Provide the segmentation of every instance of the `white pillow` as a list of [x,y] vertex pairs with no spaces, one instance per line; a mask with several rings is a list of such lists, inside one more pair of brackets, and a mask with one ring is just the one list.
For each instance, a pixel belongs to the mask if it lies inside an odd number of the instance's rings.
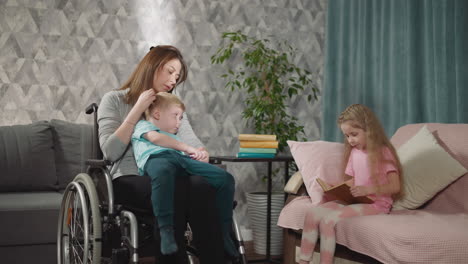
[[299,170],[298,172],[294,173],[288,181],[284,188],[284,192],[291,194],[297,194],[298,191],[304,182],[303,181],[302,175]]
[[393,204],[393,209],[415,209],[422,205],[452,182],[467,172],[466,168],[464,167],[440,146],[435,138],[425,125],[410,139],[399,148],[397,152],[403,167],[403,196]]

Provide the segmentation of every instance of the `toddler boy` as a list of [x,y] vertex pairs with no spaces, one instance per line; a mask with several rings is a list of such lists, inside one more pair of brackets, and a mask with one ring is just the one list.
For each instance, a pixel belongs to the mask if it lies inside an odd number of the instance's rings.
[[184,143],[176,135],[185,111],[185,107],[181,100],[173,94],[159,92],[154,102],[145,113],[145,120],[140,120],[136,125],[132,137],[132,144],[140,175],[147,175],[151,177],[152,191],[151,198],[154,213],[158,220],[161,239],[161,252],[166,255],[177,252],[177,247],[174,236],[173,211],[173,201],[175,177],[188,177],[192,175],[199,175],[205,178],[216,190],[216,203],[220,216],[223,233],[224,247],[227,254],[234,258],[238,254],[229,233],[232,226],[232,211],[234,192],[234,179],[232,175],[220,168],[208,163],[208,154],[202,149],[198,149]]

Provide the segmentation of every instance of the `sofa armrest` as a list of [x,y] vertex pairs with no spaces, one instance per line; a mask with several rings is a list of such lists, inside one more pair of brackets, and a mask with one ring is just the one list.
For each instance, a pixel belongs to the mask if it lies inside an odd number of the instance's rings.
[[303,181],[301,173],[298,171],[292,175],[286,184],[283,191],[289,194],[297,194],[300,188],[303,184]]

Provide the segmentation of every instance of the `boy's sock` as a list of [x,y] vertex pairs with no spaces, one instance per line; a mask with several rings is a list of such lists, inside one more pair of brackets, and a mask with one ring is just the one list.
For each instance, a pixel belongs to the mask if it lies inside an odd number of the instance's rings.
[[226,253],[229,257],[234,257],[234,258],[238,257],[239,254],[237,249],[232,239],[231,234],[231,224],[224,224],[223,229],[223,235],[224,249]]
[[161,253],[164,255],[169,255],[175,253],[178,249],[177,245],[175,241],[174,230],[172,225],[168,225],[166,226],[160,227],[160,231],[161,245],[160,243]]

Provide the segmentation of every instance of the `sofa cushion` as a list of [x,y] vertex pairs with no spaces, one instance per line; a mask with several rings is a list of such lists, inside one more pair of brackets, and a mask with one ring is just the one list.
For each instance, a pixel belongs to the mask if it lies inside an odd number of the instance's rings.
[[68,183],[71,182],[78,173],[86,171],[85,161],[91,157],[92,153],[92,133],[93,129],[92,125],[73,123],[67,121],[52,119],[51,123],[55,148],[56,169],[57,169],[58,184],[61,189],[65,188]]
[[59,211],[62,198],[62,194],[58,192],[16,192],[12,193],[0,193],[0,234],[0,246],[27,245],[50,243],[55,243],[56,239]]
[[[468,247],[468,215],[464,213],[452,214],[442,214],[425,210],[398,210],[389,214],[353,217],[342,220],[336,225],[336,242],[354,251],[367,255],[384,263],[465,263],[468,258],[468,251],[464,250]],[[278,222],[278,226],[299,230],[303,228],[305,213],[314,207],[308,197],[301,196],[296,198],[286,205],[281,212]]]
[[393,209],[414,209],[420,206],[430,199],[441,190],[459,177],[467,172],[466,168],[461,165],[458,161],[450,156],[437,142],[435,138],[425,125],[414,136],[400,147],[397,152],[403,167],[403,196],[394,203]]
[[349,218],[339,222],[336,227],[336,242],[357,252],[365,254],[384,263],[465,263],[468,258],[468,228],[468,214],[440,214],[419,210],[405,210],[403,211],[395,211],[388,215],[379,215],[356,217]]
[[303,177],[304,183],[313,205],[316,205],[327,200],[326,199],[323,194],[323,190],[317,182],[316,180],[318,177],[322,179],[326,182],[333,185],[343,181],[343,155],[344,147],[342,143],[322,141],[301,142],[293,141],[287,141],[291,151],[291,153]]
[[[423,123],[421,124],[411,124],[400,127],[391,138],[391,141],[397,149],[398,148],[416,134],[423,126],[427,126],[429,130],[436,138],[438,142],[450,155],[461,163],[464,167],[468,169],[468,124],[454,124],[432,123]],[[422,207],[442,213],[457,213],[461,212],[468,213],[468,192],[465,191],[468,189],[468,174],[464,175],[441,191]]]
[[23,125],[6,126],[0,127],[0,192],[56,190],[57,180],[53,147],[52,133],[49,122],[45,121],[39,121],[31,124]]

